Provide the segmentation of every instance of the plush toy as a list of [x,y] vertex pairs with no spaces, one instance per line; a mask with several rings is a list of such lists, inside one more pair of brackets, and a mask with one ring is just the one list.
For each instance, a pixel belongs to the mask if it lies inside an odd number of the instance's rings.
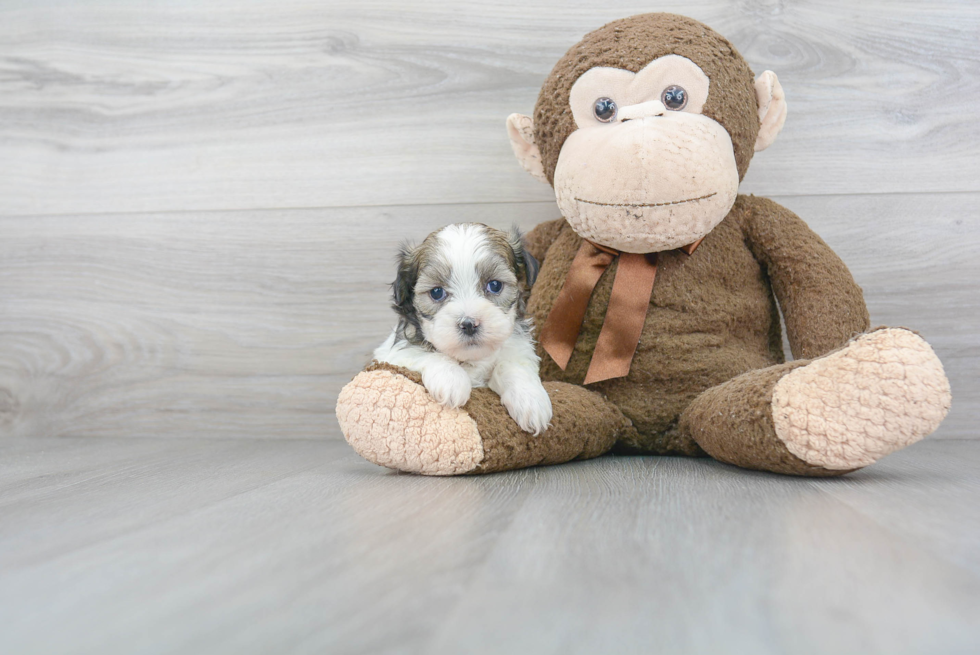
[[[563,218],[539,225],[527,235],[527,248],[542,264],[526,309],[536,324],[542,377],[555,411],[549,429],[537,436],[521,431],[490,389],[475,389],[465,407],[450,410],[429,397],[415,372],[374,363],[341,390],[336,413],[347,440],[365,459],[396,470],[434,475],[485,473],[594,457],[607,453],[706,455],[742,467],[796,475],[835,476],[863,467],[934,432],[948,411],[951,391],[940,362],[924,339],[904,328],[871,329],[861,290],[837,255],[794,214],[770,200],[736,193],[753,155],[773,143],[786,117],[786,102],[776,75],[767,70],[756,78],[729,41],[696,20],[670,14],[648,14],[615,21],[585,36],[556,65],[543,86],[532,116],[511,115],[506,122],[515,153],[526,171],[553,186]],[[786,363],[782,347],[780,307],[795,360]]]

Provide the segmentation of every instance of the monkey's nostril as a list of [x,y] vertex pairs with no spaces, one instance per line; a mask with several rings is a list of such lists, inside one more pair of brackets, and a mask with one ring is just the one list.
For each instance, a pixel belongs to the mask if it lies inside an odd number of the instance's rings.
[[466,318],[459,323],[459,328],[465,335],[469,336],[473,336],[478,330],[479,325],[472,320],[468,318]]

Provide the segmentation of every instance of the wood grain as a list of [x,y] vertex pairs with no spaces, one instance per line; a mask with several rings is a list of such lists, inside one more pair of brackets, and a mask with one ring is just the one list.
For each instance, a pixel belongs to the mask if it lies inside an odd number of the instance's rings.
[[[835,484],[811,483],[744,471],[705,460],[605,458],[578,466],[559,467],[537,484],[464,597],[425,652],[451,653],[462,643],[493,644],[493,652],[595,653],[600,652],[735,653],[920,652],[957,650],[976,640],[976,614],[980,609],[980,579],[874,521],[823,492]],[[895,469],[884,463],[867,471],[866,476],[898,474],[909,488],[909,468]],[[910,464],[915,456],[909,452],[901,461]],[[977,476],[968,473],[974,494]],[[947,481],[946,492],[958,485]]]
[[554,216],[552,207],[532,204],[522,208],[504,206],[384,208],[159,215],[126,215],[1,219],[0,266],[0,428],[3,434],[133,436],[178,435],[316,437],[337,433],[332,411],[338,391],[365,363],[395,322],[387,300],[397,246],[405,237],[420,237],[453,220],[476,220],[505,226],[515,220],[531,225]]
[[740,470],[705,459],[617,457],[476,478],[433,479],[387,472],[360,459],[342,442],[296,440],[26,439],[0,439],[0,651],[7,653],[379,653],[854,653],[883,654],[975,652],[980,645],[980,550],[965,547],[978,540],[980,442],[921,442],[843,480],[807,480]]
[[[502,125],[509,112],[531,112],[540,84],[556,60],[586,32],[610,20],[651,10],[650,2],[602,3],[549,0],[532,4],[440,0],[329,2],[289,0],[270,5],[258,1],[102,3],[18,0],[0,6],[0,215],[63,214],[550,200],[550,190],[529,178],[513,160]],[[789,122],[775,147],[757,157],[743,190],[768,195],[980,191],[980,13],[971,2],[748,2],[667,0],[656,7],[700,18],[731,39],[757,71],[772,69],[779,74],[789,100]]]
[[[176,436],[313,438],[339,436],[332,412],[339,389],[361,368],[395,322],[387,301],[396,247],[404,239],[419,239],[445,223],[473,220],[504,228],[515,222],[526,228],[559,215],[554,203],[528,203],[230,212],[0,218],[0,436]],[[882,195],[776,198],[806,219],[850,265],[865,292],[874,323],[913,326],[931,342],[944,362],[953,387],[953,409],[938,438],[976,438],[980,412],[980,308],[975,281],[980,278],[980,193],[944,195]]]

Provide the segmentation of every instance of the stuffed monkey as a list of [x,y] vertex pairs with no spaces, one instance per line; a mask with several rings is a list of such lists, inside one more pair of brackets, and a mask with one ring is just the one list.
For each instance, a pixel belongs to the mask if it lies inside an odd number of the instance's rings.
[[[871,328],[862,293],[843,262],[800,218],[771,200],[737,193],[753,155],[771,145],[785,122],[786,104],[777,76],[768,70],[755,78],[744,59],[726,39],[695,20],[671,14],[648,14],[615,21],[585,36],[556,65],[543,86],[532,117],[513,114],[506,122],[514,152],[527,172],[553,186],[563,218],[539,225],[527,235],[527,250],[542,263],[526,309],[536,325],[542,379],[554,405],[551,426],[538,437],[521,431],[490,389],[475,389],[466,406],[453,410],[431,400],[415,372],[373,363],[341,391],[336,412],[347,441],[366,459],[397,470],[435,475],[483,473],[595,457],[608,452],[708,456],[745,468],[808,476],[833,476],[856,470],[935,431],[950,408],[950,390],[941,363],[924,339],[904,328]],[[782,347],[781,308],[794,360],[786,363]]]

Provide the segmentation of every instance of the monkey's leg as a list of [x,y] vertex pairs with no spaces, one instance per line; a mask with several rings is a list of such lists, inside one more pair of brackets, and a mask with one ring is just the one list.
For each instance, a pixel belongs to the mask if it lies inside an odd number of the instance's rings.
[[344,387],[338,399],[337,416],[346,439],[360,455],[371,462],[397,470],[428,475],[453,475],[487,473],[596,457],[608,451],[617,439],[633,428],[617,408],[595,393],[574,385],[546,382],[545,387],[552,401],[554,415],[549,429],[537,436],[523,432],[510,417],[495,393],[486,388],[474,389],[467,405],[460,409],[447,408],[433,400],[422,385],[420,376],[405,369],[384,364],[373,364]]
[[915,333],[901,328],[884,328],[860,336],[839,350],[817,359],[792,362],[749,372],[704,392],[682,414],[679,425],[713,458],[743,467],[799,475],[822,476],[838,475],[861,468],[932,433],[940,424],[950,407],[950,388],[941,364],[929,345]]

